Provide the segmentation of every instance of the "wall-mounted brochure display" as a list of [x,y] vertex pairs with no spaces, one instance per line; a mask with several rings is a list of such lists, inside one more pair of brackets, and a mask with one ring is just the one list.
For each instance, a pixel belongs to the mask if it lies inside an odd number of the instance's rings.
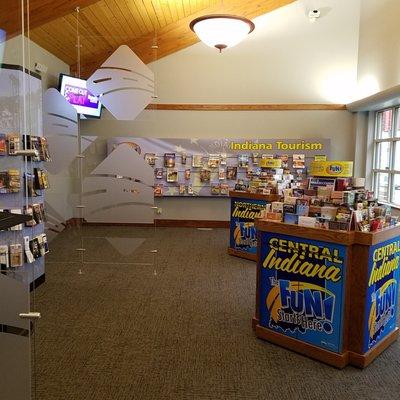
[[[42,132],[42,88],[40,76],[32,72],[28,73],[21,66],[0,64],[0,86],[2,90],[2,100],[0,104],[0,114],[4,115],[0,120],[0,209],[3,220],[18,220],[21,216],[20,221],[9,227],[5,225],[0,228],[0,266],[6,285],[14,280],[18,281],[29,286],[33,282],[43,281],[44,273],[44,256],[48,251],[47,237],[44,231],[45,214],[44,207],[44,190],[49,188],[48,174],[44,168],[44,162],[51,161],[48,143]],[[21,98],[28,95],[29,90],[29,104],[35,104],[35,112],[30,115],[28,132],[24,131],[22,123]],[[2,316],[0,311],[0,324]],[[23,80],[27,81],[25,86]]]
[[322,139],[299,140],[265,139],[204,139],[188,138],[176,139],[129,137],[116,137],[108,140],[108,156],[119,144],[129,144],[133,150],[141,155],[144,166],[151,165],[154,170],[154,190],[155,196],[174,196],[178,197],[187,196],[203,196],[224,197],[239,184],[248,186],[253,182],[288,176],[294,179],[303,180],[307,175],[307,171],[316,157],[329,158],[330,154],[330,140]]

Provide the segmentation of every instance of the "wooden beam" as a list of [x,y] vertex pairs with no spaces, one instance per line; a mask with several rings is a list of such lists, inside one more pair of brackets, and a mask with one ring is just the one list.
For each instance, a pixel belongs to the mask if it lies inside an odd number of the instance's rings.
[[[101,0],[30,0],[29,7],[29,17],[30,29],[34,29],[42,25],[58,18],[63,17],[75,11],[76,7],[83,8],[92,4],[96,3]],[[21,2],[16,0],[9,1],[3,0],[0,3],[0,29],[3,29],[6,33],[8,39],[21,33],[22,29],[21,16],[22,16],[21,7]],[[25,6],[25,25],[27,22],[26,15],[27,11]]]
[[[220,13],[239,15],[251,19],[269,12],[294,2],[294,0],[225,0],[222,8],[220,3],[201,11],[195,13],[178,21],[160,28],[155,32],[143,36],[130,42],[126,43],[138,56],[146,64],[176,52],[194,44],[199,41],[197,37],[189,28],[189,24],[193,19],[202,15]],[[83,77],[89,77],[99,65],[105,61],[115,50],[100,53],[90,59],[82,60],[81,65],[81,73]],[[151,49],[154,42],[154,37],[157,37],[158,50]],[[70,67],[73,74],[76,70],[76,63]]]
[[342,104],[160,104],[154,103],[147,106],[146,110],[156,110],[163,111],[167,110],[172,111],[330,111],[347,110],[346,105]]

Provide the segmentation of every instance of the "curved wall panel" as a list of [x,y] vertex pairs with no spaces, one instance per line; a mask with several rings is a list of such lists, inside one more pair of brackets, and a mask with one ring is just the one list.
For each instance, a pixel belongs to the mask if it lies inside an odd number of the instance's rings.
[[152,102],[154,95],[154,74],[136,55],[128,46],[122,45],[117,49],[87,81],[87,88],[94,94],[101,97],[101,102],[111,113],[117,120],[133,120],[144,110],[146,106]]

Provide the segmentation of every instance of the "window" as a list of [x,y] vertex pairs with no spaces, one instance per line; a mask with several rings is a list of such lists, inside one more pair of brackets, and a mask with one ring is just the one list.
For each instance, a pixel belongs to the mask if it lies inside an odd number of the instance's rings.
[[400,107],[396,107],[383,110],[376,113],[374,140],[373,182],[374,191],[377,196],[379,201],[390,204],[394,206],[400,207]]

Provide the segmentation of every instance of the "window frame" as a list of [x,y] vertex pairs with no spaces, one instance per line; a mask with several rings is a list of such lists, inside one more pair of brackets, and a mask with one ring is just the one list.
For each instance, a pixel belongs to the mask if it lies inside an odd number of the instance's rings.
[[[396,136],[398,126],[400,129],[400,105],[384,108],[376,111],[374,115],[373,148],[372,165],[372,187],[378,200],[382,203],[387,204],[395,208],[400,208],[400,203],[394,203],[394,179],[397,174],[400,176],[400,170],[395,170],[395,158],[396,146],[398,146],[397,150],[400,156],[400,134]],[[378,117],[384,112],[388,111],[392,109],[392,122],[390,134],[389,138],[379,138],[381,131],[380,129],[381,125]],[[379,169],[377,165],[379,154],[380,143],[389,143],[390,152],[389,159],[389,168],[385,169]],[[377,179],[379,173],[383,173],[388,174],[388,201],[384,201],[378,198],[378,185],[379,179]]]

